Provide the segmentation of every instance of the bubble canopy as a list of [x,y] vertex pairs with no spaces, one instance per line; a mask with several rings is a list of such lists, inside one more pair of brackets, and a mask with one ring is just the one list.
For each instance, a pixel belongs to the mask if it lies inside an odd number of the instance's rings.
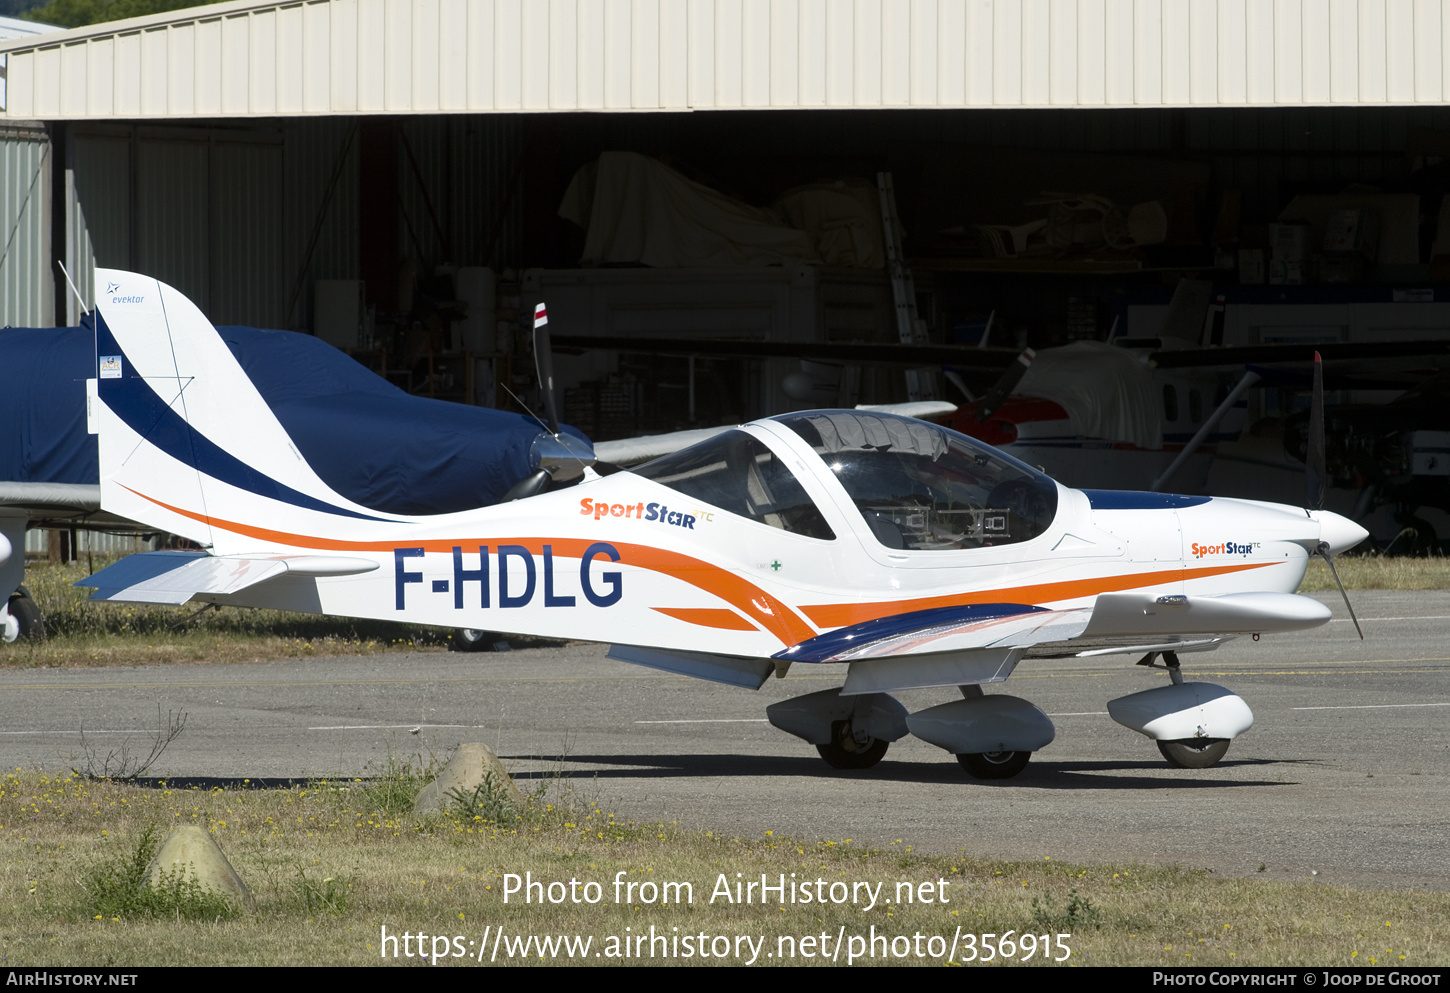
[[[1050,478],[1015,459],[963,435],[920,420],[871,411],[839,410],[786,414],[773,419],[798,435],[822,459],[822,472],[839,481],[879,544],[889,549],[931,551],[972,549],[1025,542],[1047,531],[1057,511],[1057,486]],[[786,463],[758,438],[735,429],[631,470],[635,473],[724,510],[782,530],[825,541],[835,540],[835,532]]]
[[968,437],[924,421],[871,411],[839,410],[796,413],[774,418],[800,436],[817,454],[846,491],[879,542],[890,549],[937,551],[999,546],[1031,540],[1047,530],[1057,513],[1057,484],[1046,475],[997,450]]

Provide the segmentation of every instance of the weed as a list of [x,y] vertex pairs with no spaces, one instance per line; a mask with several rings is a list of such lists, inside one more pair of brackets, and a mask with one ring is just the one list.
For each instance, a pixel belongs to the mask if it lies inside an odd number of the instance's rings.
[[367,796],[380,812],[396,815],[404,815],[410,813],[418,795],[424,785],[436,776],[436,760],[425,764],[401,761],[390,755],[385,770],[367,789]]
[[447,794],[452,803],[452,809],[458,814],[471,818],[480,817],[485,821],[496,823],[515,819],[521,814],[506,786],[499,782],[495,772],[489,771],[479,785],[470,791],[455,788]]
[[168,917],[201,920],[236,917],[237,908],[224,897],[205,888],[182,868],[161,872],[154,886],[148,878],[148,871],[158,846],[155,827],[149,824],[140,834],[132,850],[117,857],[97,861],[86,870],[83,881],[87,894],[87,916],[110,918]]
[[187,713],[168,711],[165,721],[161,720],[160,703],[157,704],[158,727],[152,736],[152,745],[147,756],[143,760],[130,753],[129,738],[123,739],[119,747],[113,749],[102,758],[97,748],[86,740],[83,725],[81,729],[81,746],[85,757],[84,770],[73,768],[75,775],[94,781],[118,779],[134,780],[146,773],[165,751],[185,730]]
[[299,865],[294,883],[294,892],[301,909],[306,913],[313,916],[325,913],[340,917],[347,909],[351,884],[345,880],[329,877],[316,881],[307,877],[305,869]]
[[1080,930],[1084,927],[1100,928],[1102,924],[1101,913],[1088,898],[1080,896],[1075,886],[1070,892],[1062,913],[1055,912],[1045,903],[1034,897],[1032,903],[1033,916],[1037,925],[1047,929]]

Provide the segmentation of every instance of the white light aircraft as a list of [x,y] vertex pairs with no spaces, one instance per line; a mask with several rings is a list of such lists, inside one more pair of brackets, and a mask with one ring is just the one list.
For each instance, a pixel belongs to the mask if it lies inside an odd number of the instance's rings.
[[[601,475],[588,468],[580,484],[477,510],[418,518],[380,512],[342,498],[315,475],[202,313],[179,292],[144,275],[97,269],[97,379],[91,394],[92,427],[99,435],[102,509],[192,539],[207,551],[134,554],[84,581],[97,600],[269,607],[612,643],[610,657],[666,671],[755,689],[796,666],[844,671],[844,685],[768,706],[772,724],[811,743],[836,768],[868,768],[908,732],[946,750],[977,778],[1007,778],[1055,738],[1051,720],[1029,701],[982,688],[1006,680],[1023,660],[1131,653],[1172,680],[1108,703],[1113,718],[1155,740],[1170,763],[1191,769],[1211,766],[1254,720],[1245,701],[1223,687],[1182,679],[1179,654],[1210,649],[1237,635],[1299,631],[1326,623],[1329,608],[1295,593],[1311,554],[1330,556],[1362,541],[1366,531],[1337,514],[1242,500],[1070,489],[989,446],[929,423],[871,410],[815,410],[754,421],[628,471]],[[892,692],[957,687],[962,698],[910,714]]]

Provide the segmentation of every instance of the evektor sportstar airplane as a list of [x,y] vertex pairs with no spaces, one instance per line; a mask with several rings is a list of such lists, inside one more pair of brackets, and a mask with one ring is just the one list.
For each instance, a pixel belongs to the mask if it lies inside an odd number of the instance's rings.
[[[83,582],[98,600],[257,606],[608,642],[614,659],[754,689],[795,666],[845,666],[844,685],[767,707],[771,723],[810,742],[836,768],[868,768],[908,732],[950,751],[978,778],[1012,777],[1055,736],[1049,717],[1026,700],[981,689],[1007,679],[1023,659],[1130,653],[1168,670],[1172,682],[1110,702],[1112,717],[1152,739],[1175,766],[1206,768],[1253,722],[1248,705],[1224,687],[1181,679],[1179,653],[1212,648],[1235,635],[1296,631],[1324,624],[1331,614],[1320,602],[1294,594],[1311,553],[1331,555],[1361,542],[1366,531],[1337,514],[1242,500],[1070,489],[990,447],[930,423],[862,409],[810,411],[752,422],[626,472],[585,472],[580,484],[473,511],[417,517],[380,512],[340,497],[308,465],[207,320],[185,296],[149,277],[97,269],[97,378],[90,413],[99,438],[102,508],[194,540],[207,551],[133,554]],[[928,687],[959,687],[962,698],[911,715],[890,693]]]

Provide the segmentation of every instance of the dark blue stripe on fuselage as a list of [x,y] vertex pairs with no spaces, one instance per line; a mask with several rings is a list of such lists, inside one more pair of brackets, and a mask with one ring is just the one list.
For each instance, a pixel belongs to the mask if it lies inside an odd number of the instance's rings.
[[[253,494],[305,509],[370,521],[393,522],[335,506],[295,490],[247,465],[218,446],[196,430],[155,392],[149,383],[137,373],[134,364],[117,343],[99,311],[96,316],[97,356],[121,356],[123,365],[121,378],[98,379],[99,398],[138,435],[176,460],[220,481]],[[178,391],[186,384],[171,380]]]
[[943,607],[916,611],[875,619],[835,630],[801,642],[772,656],[777,659],[805,662],[820,662],[825,661],[851,648],[945,624],[973,622],[1042,611],[1046,608],[1021,604],[999,603]]
[[1147,510],[1180,509],[1208,503],[1212,498],[1208,496],[1193,496],[1139,491],[1090,490],[1081,490],[1088,498],[1092,509],[1097,510]]

